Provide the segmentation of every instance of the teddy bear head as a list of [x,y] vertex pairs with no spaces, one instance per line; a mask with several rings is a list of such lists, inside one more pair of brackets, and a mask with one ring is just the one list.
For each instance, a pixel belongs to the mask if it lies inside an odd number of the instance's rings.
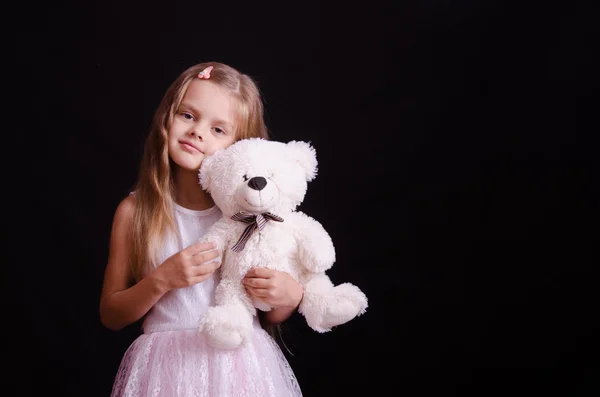
[[285,143],[257,138],[248,138],[236,142],[225,149],[218,150],[203,160],[199,173],[199,181],[203,189],[211,195],[215,203],[221,210],[224,216],[229,217],[240,211],[250,212],[255,214],[267,212],[282,216],[295,210],[305,197],[308,182],[315,178],[317,171],[317,162],[315,150],[309,143],[298,141]]

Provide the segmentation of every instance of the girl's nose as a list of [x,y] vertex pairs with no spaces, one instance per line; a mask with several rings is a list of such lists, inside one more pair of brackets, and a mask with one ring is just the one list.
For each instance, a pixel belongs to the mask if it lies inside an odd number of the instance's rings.
[[189,133],[192,137],[197,137],[201,140],[203,139],[202,136],[202,135],[199,130],[200,129],[191,129]]

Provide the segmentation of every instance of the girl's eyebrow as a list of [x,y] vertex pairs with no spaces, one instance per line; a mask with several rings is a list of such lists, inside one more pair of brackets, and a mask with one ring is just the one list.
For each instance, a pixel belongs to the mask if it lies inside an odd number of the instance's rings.
[[[233,125],[231,122],[224,120],[216,118],[212,120],[214,120],[217,124],[222,124],[227,126],[231,128]],[[181,106],[184,107],[188,108],[191,110],[195,113],[198,114],[202,113],[201,112],[193,106],[187,103],[183,103],[182,101]]]

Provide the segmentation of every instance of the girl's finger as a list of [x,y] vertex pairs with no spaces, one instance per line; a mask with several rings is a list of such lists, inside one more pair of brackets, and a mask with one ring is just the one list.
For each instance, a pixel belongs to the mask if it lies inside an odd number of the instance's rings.
[[246,277],[257,278],[270,278],[274,276],[276,270],[264,268],[252,268],[247,272]]
[[189,255],[193,256],[202,252],[203,252],[215,249],[216,245],[212,242],[198,242],[196,243],[191,245],[183,250],[181,251]]
[[212,260],[220,257],[220,253],[219,250],[211,250],[213,251],[209,251],[194,255],[192,258],[194,264],[197,265],[201,265]]
[[247,287],[246,290],[247,288],[248,293],[256,297],[264,298],[269,297],[270,297],[269,291],[268,289],[260,288]]
[[271,282],[267,279],[259,278],[251,278],[247,277],[242,280],[242,282],[246,285],[255,288],[261,288],[265,289],[269,287]]
[[200,276],[214,272],[217,268],[219,268],[221,264],[220,260],[215,260],[217,261],[206,262],[200,265],[195,267],[196,276]]

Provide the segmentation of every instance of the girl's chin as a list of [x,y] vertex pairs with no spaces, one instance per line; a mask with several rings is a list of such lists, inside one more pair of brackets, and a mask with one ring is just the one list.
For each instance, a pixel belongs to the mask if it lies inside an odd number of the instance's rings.
[[187,172],[198,173],[200,168],[201,162],[199,163],[196,162],[192,163],[186,162],[188,163],[182,162],[174,162],[176,166],[176,170],[183,172]]

